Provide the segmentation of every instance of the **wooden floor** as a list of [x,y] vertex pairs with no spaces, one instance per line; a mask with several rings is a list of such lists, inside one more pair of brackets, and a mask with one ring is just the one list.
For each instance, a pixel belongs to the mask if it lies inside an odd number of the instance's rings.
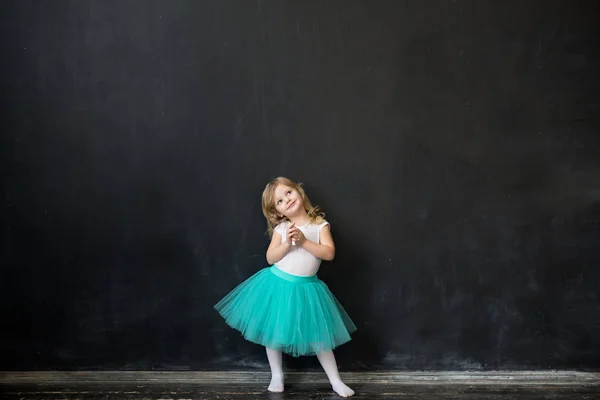
[[[268,374],[262,373],[235,374],[227,373],[195,373],[191,372],[157,373],[116,372],[102,373],[97,372],[57,373],[46,372],[42,373],[0,373],[0,399],[61,399],[65,400],[86,399],[208,399],[232,400],[245,399],[340,399],[331,389],[321,374],[311,373],[289,377],[285,392],[280,394],[266,392]],[[459,373],[367,374],[345,374],[344,380],[357,392],[353,399],[491,399],[600,399],[600,374],[552,374],[548,373],[476,374]]]
[[[341,399],[333,391],[322,385],[299,384],[291,387],[284,393],[276,394],[267,392],[264,387],[254,386],[227,386],[211,385],[185,386],[154,386],[150,387],[134,385],[110,387],[102,387],[81,385],[76,387],[55,386],[35,387],[3,387],[0,398],[5,399],[125,399],[212,399],[228,400],[255,399],[307,399]],[[448,386],[432,385],[391,385],[377,384],[375,385],[355,385],[356,395],[351,398],[358,400],[377,399],[486,399],[493,400],[520,399],[600,399],[600,392],[597,387],[521,387],[452,385]]]

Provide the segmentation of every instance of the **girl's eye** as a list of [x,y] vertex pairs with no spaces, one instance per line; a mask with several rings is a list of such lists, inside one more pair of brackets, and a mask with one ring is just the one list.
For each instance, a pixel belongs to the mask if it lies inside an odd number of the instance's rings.
[[278,200],[277,202],[278,206],[281,202],[281,200]]
[[287,194],[291,194],[291,190],[288,190]]

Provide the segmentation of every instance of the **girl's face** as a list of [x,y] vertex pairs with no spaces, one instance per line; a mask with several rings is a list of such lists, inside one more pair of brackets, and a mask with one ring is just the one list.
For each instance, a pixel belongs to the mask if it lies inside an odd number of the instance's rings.
[[281,184],[276,187],[274,194],[274,204],[278,215],[288,217],[296,214],[304,210],[303,207],[303,200],[301,195],[296,189],[283,184]]

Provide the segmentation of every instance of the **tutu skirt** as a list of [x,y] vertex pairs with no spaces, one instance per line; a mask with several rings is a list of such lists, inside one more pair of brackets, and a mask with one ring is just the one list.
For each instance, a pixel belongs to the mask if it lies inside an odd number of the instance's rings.
[[351,339],[350,334],[356,331],[356,327],[346,312],[324,282],[318,279],[316,275],[308,277],[302,277],[286,273],[274,265],[261,270],[240,284],[215,305],[216,309],[231,327],[241,332],[245,339],[269,348],[276,349],[296,357],[304,355],[314,355],[322,351],[331,350]]

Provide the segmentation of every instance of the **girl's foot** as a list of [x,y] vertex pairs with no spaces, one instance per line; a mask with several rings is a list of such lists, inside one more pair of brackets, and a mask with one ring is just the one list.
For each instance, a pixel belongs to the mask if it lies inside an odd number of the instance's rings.
[[270,384],[267,391],[279,393],[284,391],[284,383],[283,376],[273,375],[272,374],[272,378]]
[[332,383],[332,387],[335,392],[342,397],[349,397],[353,395],[354,395],[354,391],[346,385],[341,381],[334,383]]

